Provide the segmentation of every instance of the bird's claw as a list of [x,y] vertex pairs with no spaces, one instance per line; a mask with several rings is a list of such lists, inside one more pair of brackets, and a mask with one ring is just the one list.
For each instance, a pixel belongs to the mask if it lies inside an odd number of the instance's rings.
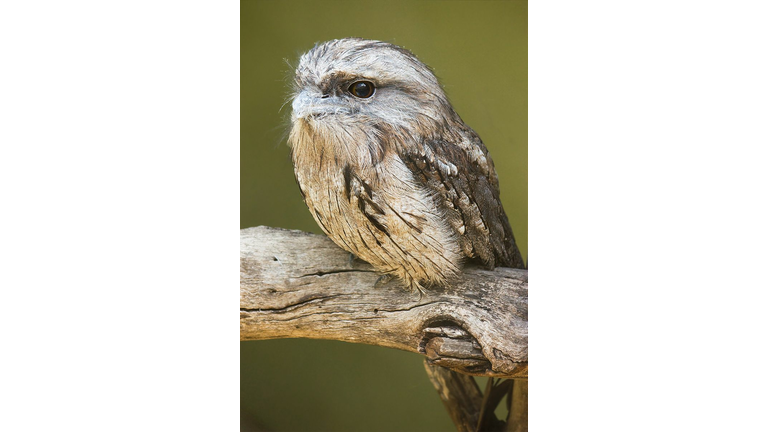
[[374,285],[374,288],[380,288],[388,283],[395,277],[389,274],[384,274],[378,278]]

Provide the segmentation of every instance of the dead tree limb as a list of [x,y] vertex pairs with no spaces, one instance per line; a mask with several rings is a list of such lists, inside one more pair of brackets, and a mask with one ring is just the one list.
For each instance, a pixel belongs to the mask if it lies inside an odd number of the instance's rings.
[[[489,379],[484,393],[480,391],[478,384],[472,377],[441,367],[430,365],[428,360],[425,360],[425,369],[430,380],[440,397],[459,432],[527,432],[528,428],[527,415],[527,379]],[[505,396],[507,400],[507,406],[508,412],[506,422],[498,419],[493,411]]]
[[326,237],[303,232],[265,227],[241,229],[241,340],[288,338],[328,339],[396,348],[425,355],[430,363],[470,375],[527,379],[527,270],[501,268],[491,271],[469,266],[460,279],[450,287],[429,288],[423,298],[405,289],[397,280],[375,287],[379,275],[366,263],[353,259]]
[[483,396],[474,378],[444,368],[431,365],[425,360],[425,369],[430,380],[437,391],[459,432],[476,432],[480,416],[480,412],[482,408]]

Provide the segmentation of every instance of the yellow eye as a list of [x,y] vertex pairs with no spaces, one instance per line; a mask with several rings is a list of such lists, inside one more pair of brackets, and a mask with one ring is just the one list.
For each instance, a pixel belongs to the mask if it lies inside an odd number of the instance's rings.
[[375,89],[374,84],[369,81],[357,81],[350,85],[349,90],[354,96],[361,98],[368,98],[373,95]]

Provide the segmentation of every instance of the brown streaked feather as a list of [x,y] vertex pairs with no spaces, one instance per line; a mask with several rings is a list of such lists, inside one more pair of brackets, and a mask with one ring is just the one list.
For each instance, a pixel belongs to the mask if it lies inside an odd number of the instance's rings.
[[[486,148],[477,136],[456,114],[432,71],[407,50],[387,43],[352,38],[331,41],[318,45],[302,56],[296,71],[290,141],[297,184],[311,213],[326,234],[341,247],[373,265],[376,270],[398,277],[413,289],[420,291],[431,285],[450,284],[467,257],[477,259],[488,267],[503,266],[520,267],[524,265],[499,198],[498,180]],[[348,89],[357,80],[366,80],[375,86],[375,92],[367,98],[355,97]]]
[[406,151],[401,155],[406,164],[425,185],[436,192],[438,205],[444,206],[449,215],[449,223],[457,234],[463,253],[470,258],[477,258],[490,268],[498,266],[517,268],[525,268],[525,264],[515,242],[511,227],[501,202],[497,176],[491,159],[486,148],[475,132],[465,126],[462,136],[466,149],[456,143],[444,140],[425,140],[416,147],[409,147],[420,151]]

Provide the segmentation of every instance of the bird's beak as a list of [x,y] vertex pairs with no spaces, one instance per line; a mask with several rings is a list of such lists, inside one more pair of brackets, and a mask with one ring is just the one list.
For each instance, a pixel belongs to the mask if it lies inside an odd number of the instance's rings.
[[292,104],[292,114],[291,118],[293,122],[299,119],[306,119],[314,117],[320,117],[331,114],[337,114],[345,111],[344,105],[342,105],[337,97],[328,97],[328,95],[323,95],[318,91],[303,89],[294,98]]

